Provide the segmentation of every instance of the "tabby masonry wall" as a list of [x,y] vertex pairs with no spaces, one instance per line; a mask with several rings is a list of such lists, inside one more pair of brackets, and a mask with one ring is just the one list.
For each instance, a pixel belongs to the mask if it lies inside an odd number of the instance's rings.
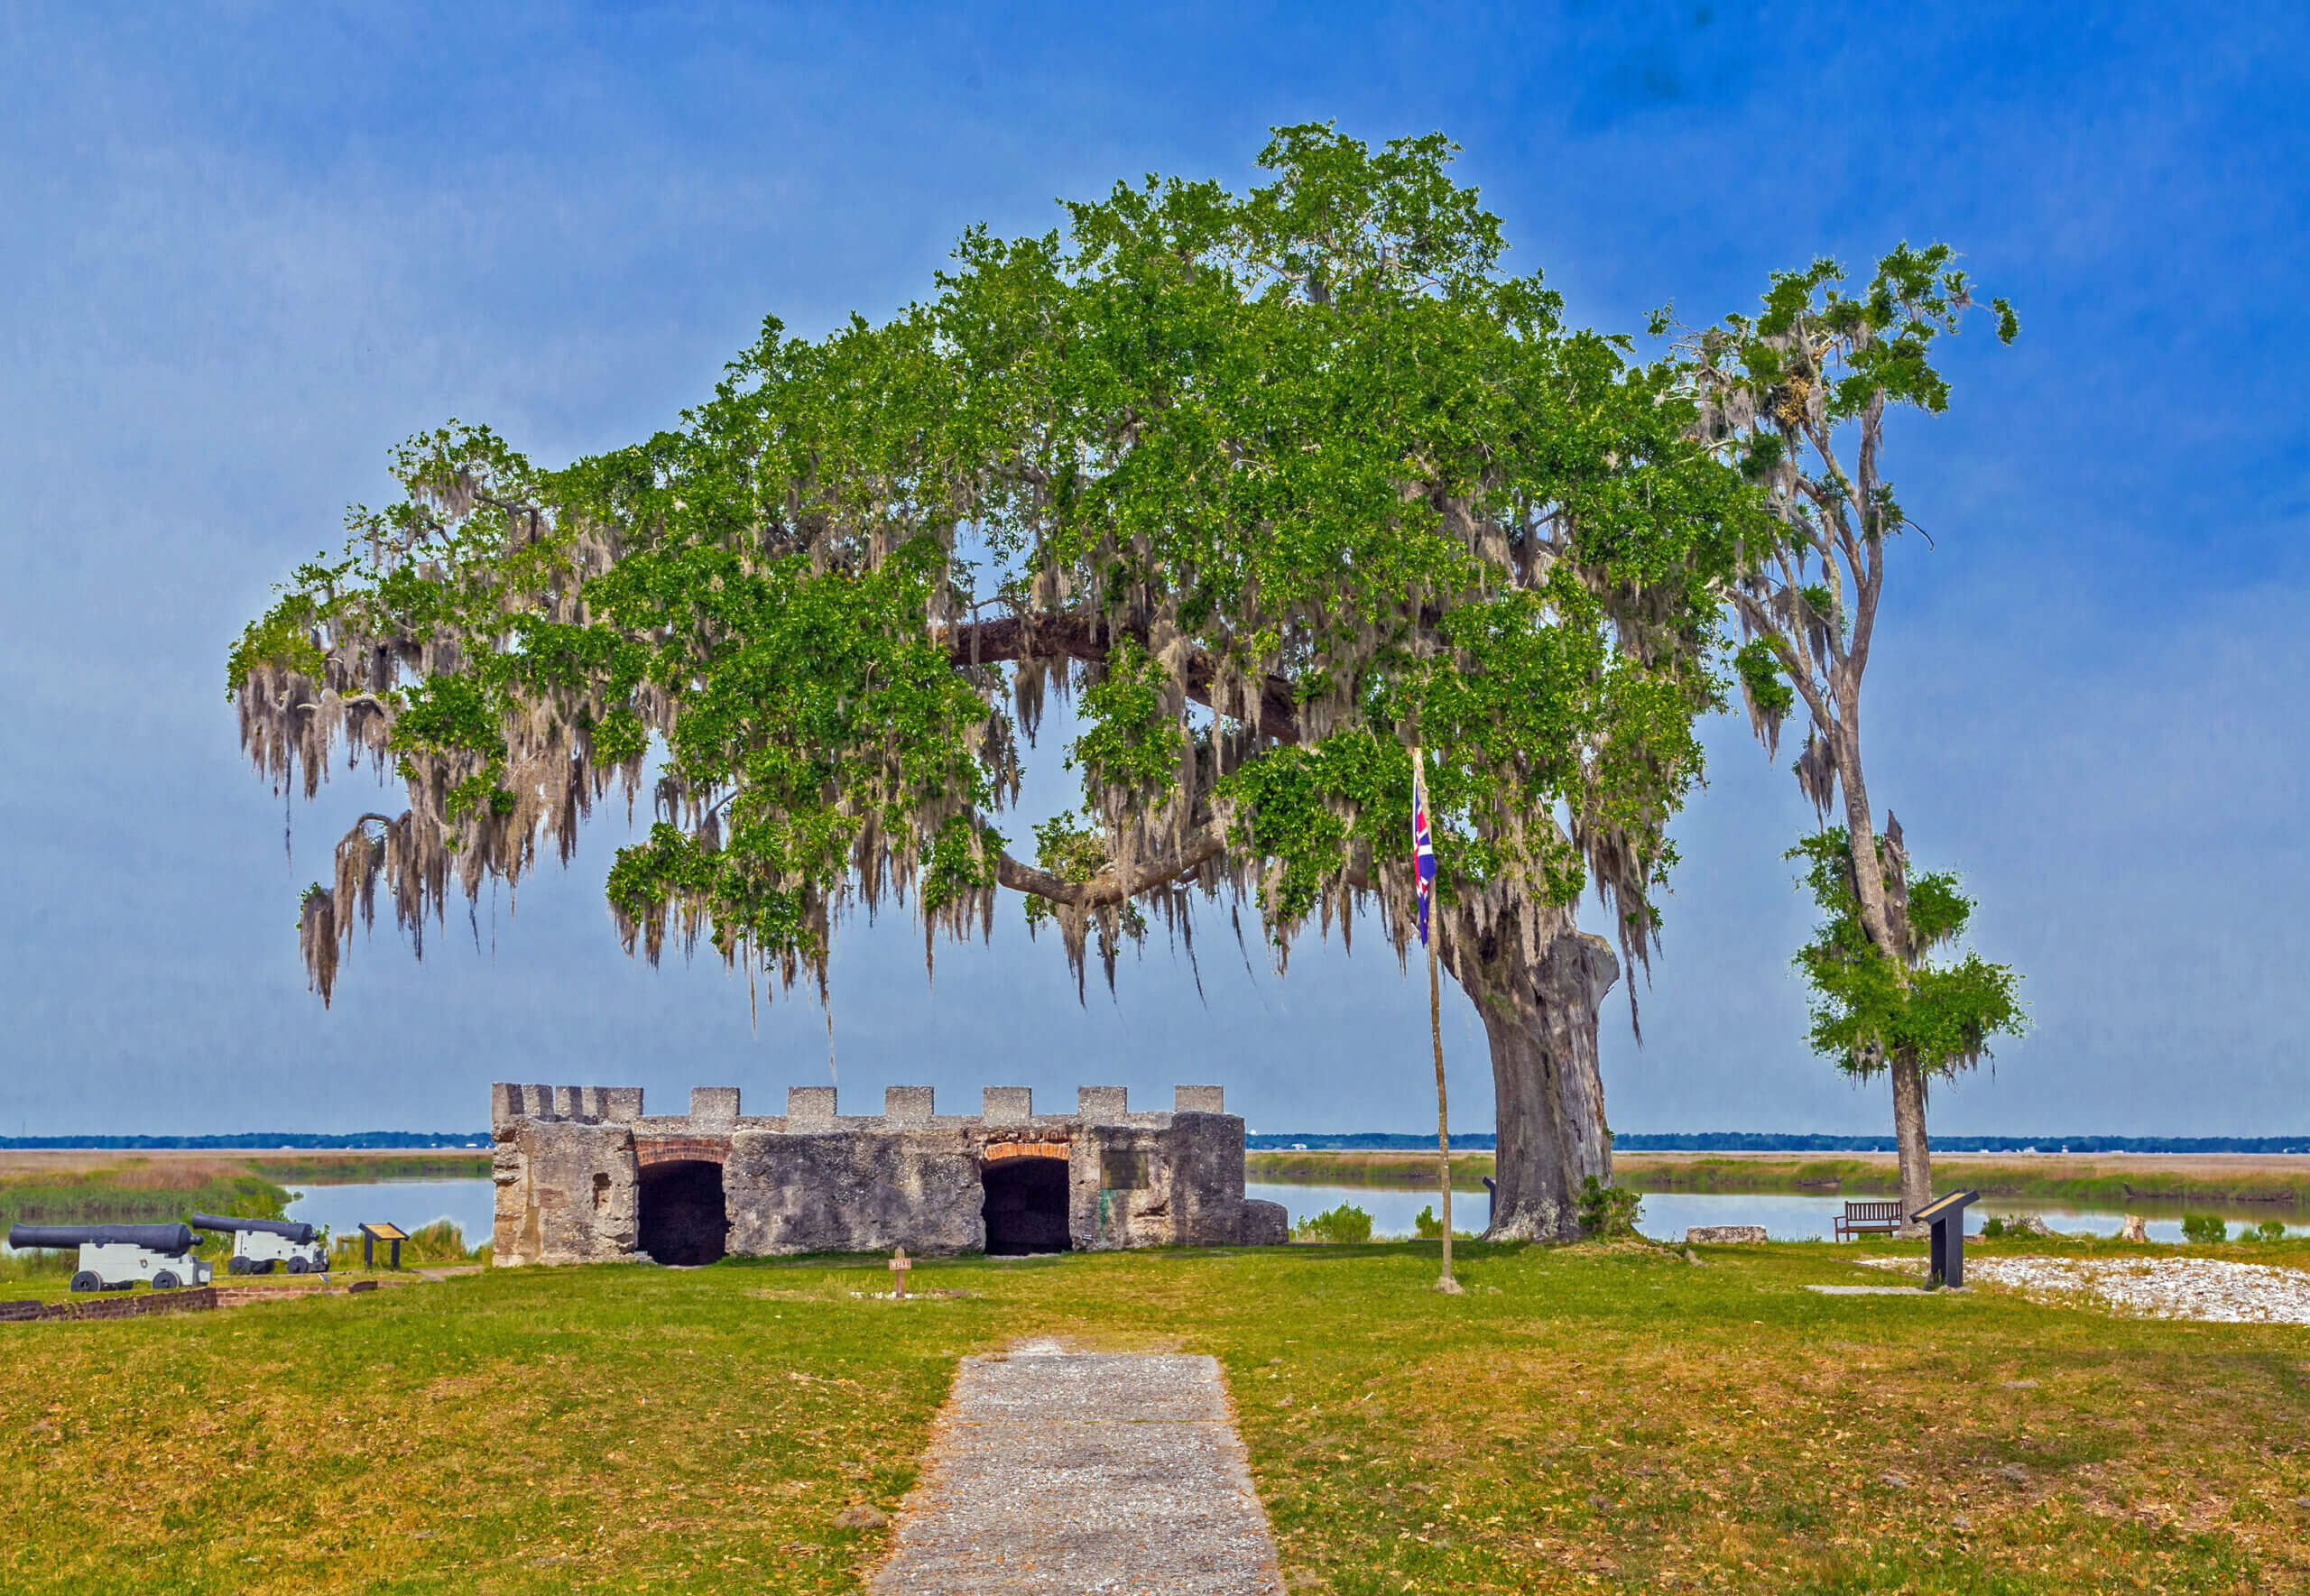
[[654,1194],[693,1189],[699,1166],[719,1166],[726,1251],[752,1256],[829,1251],[969,1252],[985,1248],[988,1173],[1019,1158],[1065,1166],[1067,1244],[1078,1250],[1169,1244],[1263,1243],[1286,1240],[1288,1219],[1280,1205],[1243,1196],[1243,1121],[1225,1112],[1220,1086],[1179,1085],[1169,1112],[1132,1112],[1123,1086],[1080,1087],[1074,1113],[1036,1114],[1029,1088],[986,1087],[977,1115],[940,1115],[930,1086],[889,1087],[881,1115],[842,1115],[833,1087],[791,1087],[782,1116],[747,1116],[737,1087],[693,1087],[688,1114],[650,1116],[640,1088],[498,1084],[491,1092],[496,1198],[494,1258],[502,1265],[601,1261],[646,1256]]

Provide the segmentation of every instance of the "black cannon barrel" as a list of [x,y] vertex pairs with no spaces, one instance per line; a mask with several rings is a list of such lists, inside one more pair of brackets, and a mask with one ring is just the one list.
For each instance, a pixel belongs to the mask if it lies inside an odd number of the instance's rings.
[[319,1238],[319,1228],[310,1222],[220,1216],[196,1213],[189,1216],[189,1224],[196,1229],[218,1232],[241,1231],[267,1233],[282,1237],[296,1244],[310,1243]]
[[180,1254],[189,1251],[198,1241],[190,1226],[181,1223],[160,1224],[43,1225],[19,1223],[11,1226],[7,1243],[13,1248],[76,1248],[84,1244],[126,1244],[165,1254]]

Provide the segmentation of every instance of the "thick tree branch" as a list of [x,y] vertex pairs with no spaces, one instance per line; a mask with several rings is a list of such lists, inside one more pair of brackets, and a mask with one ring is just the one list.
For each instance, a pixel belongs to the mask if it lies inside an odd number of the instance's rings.
[[1143,865],[1130,877],[1119,877],[1111,871],[1085,882],[1070,881],[1001,853],[997,857],[997,881],[1003,886],[1059,904],[1091,909],[1123,902],[1144,891],[1193,872],[1224,851],[1225,840],[1215,826],[1201,826],[1189,834],[1178,853]]
[[[1031,623],[1015,615],[946,628],[943,638],[952,661],[958,666],[1039,659],[1067,659],[1087,662],[1105,660],[1118,635],[1128,633],[1145,644],[1144,632],[1126,627],[1121,633],[1099,617],[1064,614],[1036,617]],[[1279,743],[1296,744],[1302,741],[1302,728],[1293,685],[1284,677],[1270,673],[1263,678],[1260,709],[1261,735]],[[1193,649],[1186,660],[1184,687],[1187,698],[1218,714],[1214,690],[1218,671],[1206,651]]]
[[[1884,537],[1882,525],[1873,525],[1874,534],[1866,540],[1869,561],[1856,611],[1851,652],[1856,680],[1866,662],[1873,634],[1873,623],[1881,588]],[[1861,451],[1864,475],[1873,494],[1876,456],[1881,441],[1883,396],[1881,391],[1874,395],[1863,420]]]

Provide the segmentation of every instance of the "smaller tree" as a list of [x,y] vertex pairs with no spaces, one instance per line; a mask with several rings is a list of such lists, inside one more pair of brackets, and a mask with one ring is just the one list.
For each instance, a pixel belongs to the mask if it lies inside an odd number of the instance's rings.
[[[1946,244],[1916,249],[1904,243],[1882,257],[1862,294],[1844,292],[1844,268],[1823,258],[1803,272],[1775,274],[1759,316],[1728,315],[1718,327],[1679,329],[1683,374],[1698,410],[1695,436],[1757,484],[1765,512],[1751,529],[1726,595],[1745,641],[1732,659],[1754,729],[1770,756],[1777,753],[1783,720],[1801,703],[1810,724],[1795,772],[1822,826],[1841,804],[1845,844],[1853,931],[1880,955],[1875,963],[1838,966],[1838,982],[1908,983],[1922,953],[1938,940],[1908,924],[1900,898],[1882,884],[1904,877],[1908,860],[1889,810],[1884,837],[1877,835],[1862,757],[1862,696],[1887,573],[1887,542],[1911,524],[1883,467],[1887,411],[1905,406],[1933,415],[1946,410],[1950,385],[1933,364],[1934,349],[1980,301]],[[1925,1076],[1904,1045],[1854,1056],[1890,1074],[1902,1203],[1911,1212],[1931,1200]],[[1863,1003],[1857,987],[1831,1003],[1852,1003],[1865,1025],[1905,1012],[1897,992]],[[2006,300],[1992,299],[1997,337],[2009,345],[2019,333],[2018,318]],[[1656,336],[1674,325],[1666,309],[1652,320]]]
[[1803,880],[1825,916],[1795,961],[1812,990],[1808,1040],[1816,1051],[1857,1078],[1870,1078],[1896,1066],[1922,1083],[1953,1076],[1991,1056],[1991,1038],[2022,1035],[2028,1022],[2016,993],[2020,977],[2009,966],[1988,963],[1968,948],[1962,958],[1934,960],[1935,950],[1954,947],[1964,936],[1974,903],[1961,893],[1954,872],[1927,872],[1909,881],[1899,826],[1889,816],[1887,832],[1877,842],[1882,894],[1910,938],[1904,959],[1880,950],[1866,928],[1854,881],[1851,837],[1840,828],[1827,828],[1803,840],[1784,857],[1806,861]]

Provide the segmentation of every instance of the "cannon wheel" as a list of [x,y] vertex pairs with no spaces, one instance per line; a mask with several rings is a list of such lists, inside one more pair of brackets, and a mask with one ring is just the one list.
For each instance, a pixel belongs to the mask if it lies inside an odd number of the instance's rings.
[[286,1272],[291,1275],[301,1275],[307,1272],[309,1268],[307,1260],[300,1257],[291,1257],[285,1263]]
[[181,1283],[174,1271],[164,1269],[153,1274],[151,1282],[152,1288],[158,1290],[171,1290],[179,1288]]
[[105,1283],[96,1272],[89,1270],[79,1270],[72,1276],[69,1284],[69,1290],[74,1293],[86,1293],[102,1291]]
[[228,1274],[240,1275],[247,1272],[249,1261],[245,1257],[236,1254],[229,1259],[227,1265]]

